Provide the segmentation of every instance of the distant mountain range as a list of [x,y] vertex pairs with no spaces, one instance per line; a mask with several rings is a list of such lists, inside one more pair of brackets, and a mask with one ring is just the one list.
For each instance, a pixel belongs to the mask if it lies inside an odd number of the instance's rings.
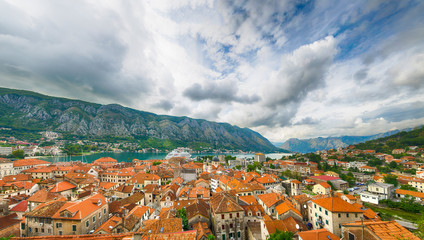
[[120,138],[142,140],[146,142],[160,143],[164,146],[170,148],[175,145],[200,146],[219,148],[267,152],[282,151],[257,132],[246,128],[242,128],[225,123],[220,123],[185,117],[178,117],[162,115],[158,115],[148,112],[136,110],[115,104],[104,105],[69,99],[48,96],[29,91],[0,88],[0,126],[11,128],[18,131],[53,131],[68,135],[103,140],[114,138]]
[[330,137],[324,138],[322,137],[306,139],[301,139],[293,138],[289,139],[282,144],[280,148],[288,150],[294,152],[304,153],[315,152],[319,150],[323,150],[334,149],[340,147],[345,147],[349,145],[365,142],[367,141],[385,137],[395,134],[402,130],[394,130],[389,132],[372,135],[366,136],[352,136]]

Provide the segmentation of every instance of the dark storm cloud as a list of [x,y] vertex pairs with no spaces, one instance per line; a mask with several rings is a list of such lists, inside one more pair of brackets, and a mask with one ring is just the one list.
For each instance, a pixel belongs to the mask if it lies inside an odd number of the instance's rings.
[[175,105],[171,102],[165,99],[162,100],[155,104],[153,104],[153,107],[159,108],[167,111],[171,110],[174,106]]
[[305,117],[300,120],[293,123],[293,125],[316,125],[320,123],[321,121],[317,119],[315,119],[311,117]]
[[247,95],[243,95],[237,96],[238,89],[236,83],[233,81],[224,81],[219,84],[212,82],[206,84],[202,86],[198,83],[194,83],[183,91],[183,95],[194,101],[211,100],[218,102],[238,102],[248,104],[254,103],[259,101],[260,97],[256,95],[249,96]]
[[78,4],[61,2],[51,2],[47,5],[40,8],[46,13],[41,16],[30,16],[24,11],[4,2],[0,2],[0,32],[1,36],[0,41],[0,76],[3,84],[8,85],[14,83],[21,88],[32,90],[60,89],[48,94],[64,95],[89,100],[100,98],[107,101],[131,104],[135,96],[149,90],[146,77],[138,74],[128,74],[123,71],[123,63],[129,47],[120,39],[118,25],[121,20],[117,14],[108,11],[100,12],[91,5],[82,2]]

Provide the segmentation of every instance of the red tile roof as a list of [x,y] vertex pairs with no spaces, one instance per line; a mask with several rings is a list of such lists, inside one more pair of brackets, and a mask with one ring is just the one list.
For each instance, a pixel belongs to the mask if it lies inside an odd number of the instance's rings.
[[336,240],[340,240],[340,238],[325,229],[319,229],[315,230],[301,232],[298,232],[297,235],[299,235],[302,239],[309,240],[329,240],[327,239]]
[[12,212],[25,212],[28,208],[28,201],[24,200],[23,200],[11,209],[9,210]]
[[362,210],[347,202],[337,197],[331,197],[327,198],[324,198],[312,200],[312,202],[332,212],[349,212],[362,213]]
[[13,166],[16,167],[27,166],[36,165],[49,164],[51,163],[43,160],[35,159],[19,159],[21,160],[17,160],[13,161]]
[[63,182],[56,183],[54,188],[49,191],[53,193],[58,193],[72,189],[76,188],[76,186],[68,182],[65,181]]

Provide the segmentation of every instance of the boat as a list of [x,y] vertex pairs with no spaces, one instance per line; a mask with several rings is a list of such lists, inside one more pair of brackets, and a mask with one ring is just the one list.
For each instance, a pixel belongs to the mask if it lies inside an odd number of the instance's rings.
[[188,148],[177,148],[168,153],[165,159],[169,159],[175,157],[181,157],[190,158],[191,156],[190,152],[189,154],[190,149]]

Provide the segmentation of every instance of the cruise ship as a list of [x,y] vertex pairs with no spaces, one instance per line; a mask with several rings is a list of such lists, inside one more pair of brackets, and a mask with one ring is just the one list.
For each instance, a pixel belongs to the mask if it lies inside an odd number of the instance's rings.
[[191,156],[190,152],[189,154],[190,149],[188,148],[181,148],[183,147],[172,150],[169,154],[168,152],[167,157],[166,155],[165,159],[169,159],[173,157],[181,157],[190,158]]

